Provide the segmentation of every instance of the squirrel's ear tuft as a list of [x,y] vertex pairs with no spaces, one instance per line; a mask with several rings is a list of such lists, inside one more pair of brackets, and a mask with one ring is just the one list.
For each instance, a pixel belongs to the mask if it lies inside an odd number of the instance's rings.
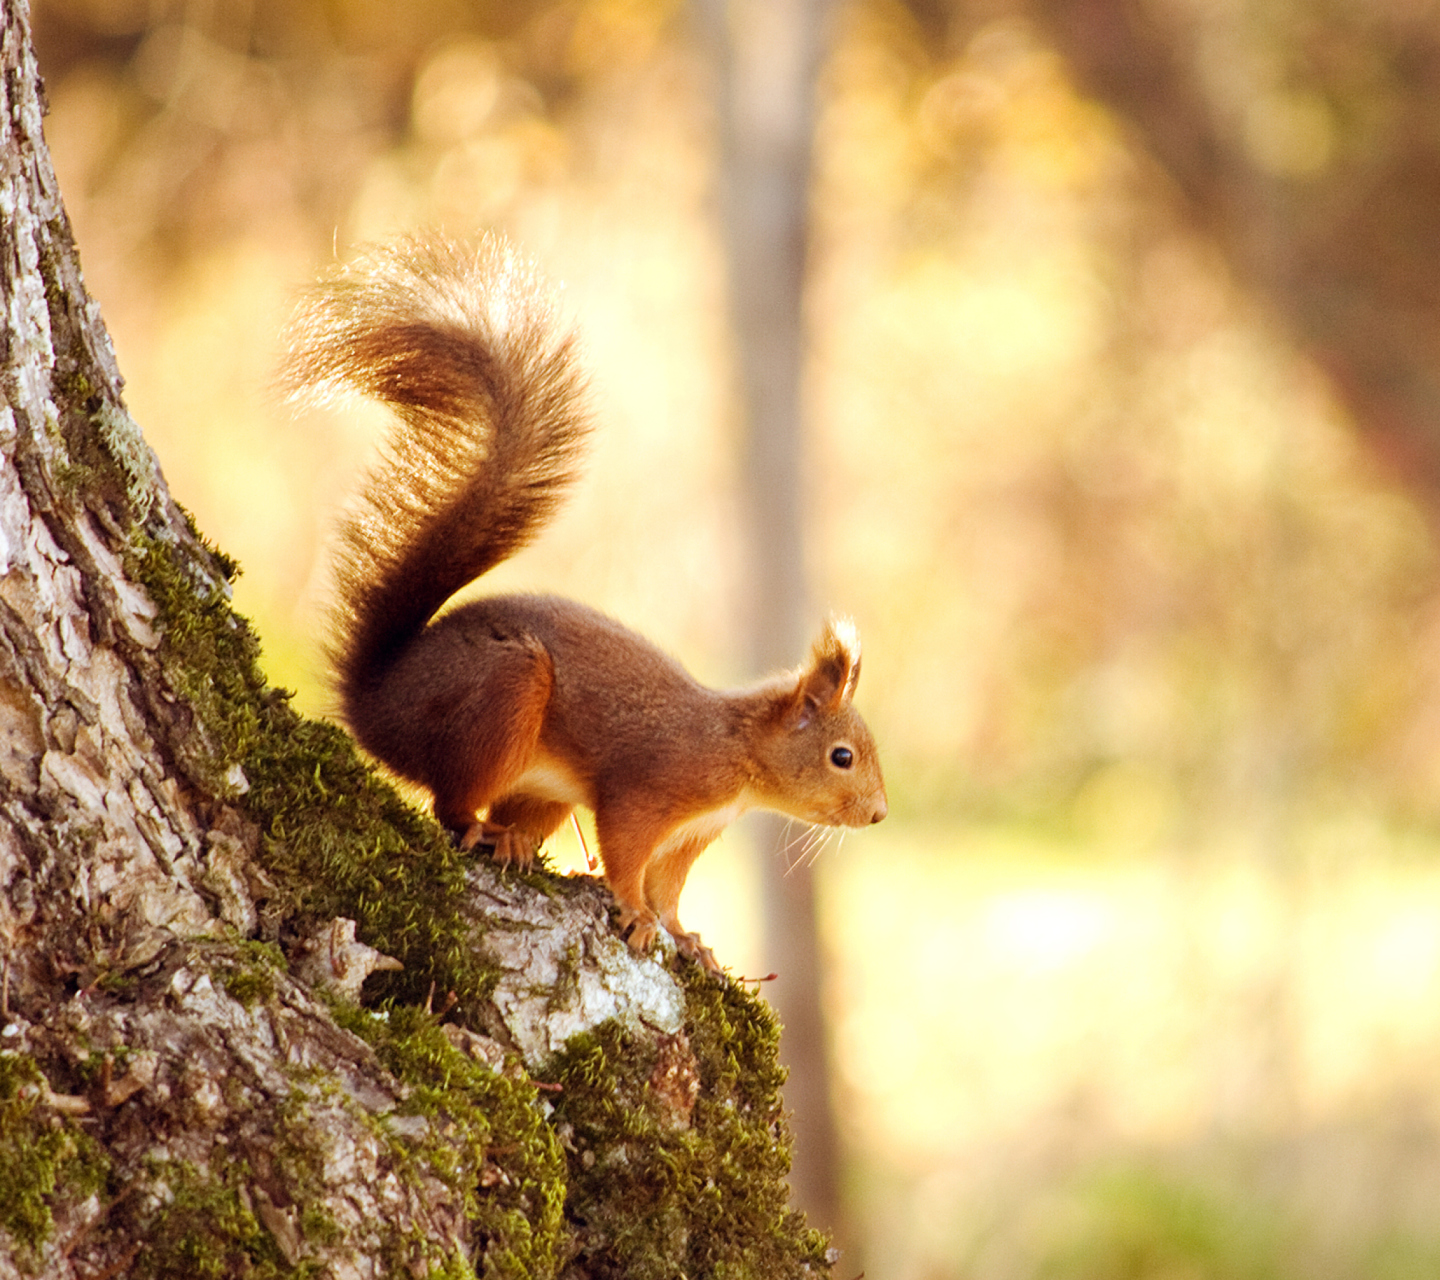
[[810,663],[800,671],[798,689],[796,727],[803,728],[818,714],[834,714],[853,698],[860,670],[861,646],[857,631],[851,619],[831,616],[812,649]]
[[832,615],[827,621],[821,635],[812,649],[812,666],[817,667],[826,666],[836,673],[838,687],[836,706],[853,698],[858,680],[861,663],[861,644],[857,629],[851,618]]

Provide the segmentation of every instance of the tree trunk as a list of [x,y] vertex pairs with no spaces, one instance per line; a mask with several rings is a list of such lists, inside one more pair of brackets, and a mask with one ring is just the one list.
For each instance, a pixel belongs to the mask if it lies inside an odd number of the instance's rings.
[[[806,272],[815,84],[830,0],[703,0],[700,11],[717,72],[721,150],[722,217],[746,422],[745,489],[749,543],[747,570],[753,614],[751,658],[757,671],[774,670],[797,662],[817,622],[807,582],[802,531],[804,287]],[[783,1023],[782,1059],[790,1070],[784,1097],[793,1114],[798,1143],[792,1185],[796,1204],[828,1228],[841,1230],[843,1209],[838,1177],[839,1147],[831,1104],[826,1027],[822,1007],[822,967],[812,869],[803,859],[790,866],[780,854],[786,826],[768,814],[752,821],[762,851],[761,875],[765,905],[764,953],[779,975],[767,992]]]
[[[786,1208],[787,1139],[779,1107],[774,1020],[755,996],[663,953],[637,959],[610,928],[608,894],[594,880],[504,875],[465,856],[367,770],[335,727],[301,720],[259,674],[255,638],[229,608],[228,561],[206,547],[168,493],[154,457],[126,412],[111,346],[85,287],[41,131],[42,104],[23,0],[0,10],[0,303],[0,565],[0,1276],[80,1277],[233,1275],[570,1277],[799,1276],[826,1272],[826,1242]],[[362,984],[382,1002],[361,1008]]]
[[[1440,232],[1440,148],[1436,144],[1440,41],[1429,11],[1367,6],[1281,10],[1247,33],[1241,13],[1152,9],[1129,0],[1026,0],[1022,6],[1049,32],[1081,83],[1130,122],[1175,182],[1191,218],[1225,253],[1238,276],[1263,296],[1335,386],[1368,446],[1438,515],[1440,511],[1440,262],[1433,249]],[[1222,101],[1204,79],[1196,47],[1209,25],[1218,28],[1227,44],[1211,44],[1210,61],[1224,47],[1238,66],[1230,90],[1247,75],[1261,79],[1248,102]],[[1257,73],[1280,68],[1285,72],[1270,86]]]

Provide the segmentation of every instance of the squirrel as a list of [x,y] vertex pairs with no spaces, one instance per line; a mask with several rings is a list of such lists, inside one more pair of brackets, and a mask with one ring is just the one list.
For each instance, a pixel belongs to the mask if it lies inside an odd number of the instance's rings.
[[582,804],[592,810],[606,880],[620,907],[618,929],[642,953],[664,927],[682,954],[719,973],[713,952],[679,923],[677,904],[692,863],[732,820],[751,808],[767,808],[813,824],[856,827],[881,821],[888,808],[873,736],[852,704],[862,657],[851,622],[831,618],[801,668],[737,690],[712,691],[648,640],[587,605],[549,595],[511,594],[481,598],[435,616],[451,596],[523,547],[551,515],[576,472],[588,424],[574,332],[562,327],[539,275],[506,241],[492,236],[475,245],[429,235],[371,248],[302,298],[290,328],[280,381],[295,397],[324,401],[346,393],[368,395],[392,410],[396,421],[385,452],[338,532],[334,626],[329,653],[342,718],[362,747],[398,775],[430,790],[436,816],[466,850],[489,844],[498,863],[528,868],[541,844]]

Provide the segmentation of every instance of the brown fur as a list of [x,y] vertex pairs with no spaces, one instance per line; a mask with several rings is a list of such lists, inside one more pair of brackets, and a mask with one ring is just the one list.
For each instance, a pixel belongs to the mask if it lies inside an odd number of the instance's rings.
[[663,926],[687,954],[716,969],[714,957],[677,919],[680,893],[692,862],[734,816],[748,808],[767,807],[815,824],[857,826],[881,820],[887,804],[875,745],[852,702],[860,664],[859,642],[848,622],[827,623],[806,667],[743,690],[710,691],[647,640],[587,606],[554,597],[515,595],[484,598],[431,620],[448,597],[523,546],[553,510],[573,474],[585,427],[573,337],[560,331],[537,279],[503,243],[489,239],[476,250],[434,237],[374,250],[307,297],[291,330],[285,380],[297,392],[359,391],[392,407],[399,420],[387,455],[368,481],[359,512],[342,525],[334,665],[343,715],[361,744],[397,773],[431,790],[437,816],[469,846],[489,842],[500,861],[524,864],[578,803],[594,810],[601,857],[632,945],[643,950]]

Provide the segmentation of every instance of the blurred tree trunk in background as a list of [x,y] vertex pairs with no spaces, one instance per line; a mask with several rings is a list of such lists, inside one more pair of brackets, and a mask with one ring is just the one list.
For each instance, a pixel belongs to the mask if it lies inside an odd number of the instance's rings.
[[[1428,7],[1372,4],[1349,7],[1262,7],[1225,17],[1121,0],[1029,0],[1026,7],[1066,58],[1078,82],[1126,120],[1173,179],[1193,220],[1224,252],[1237,276],[1263,297],[1336,386],[1371,449],[1435,511],[1440,507],[1440,107],[1440,32]],[[1263,56],[1239,57],[1242,43]]]
[[[815,624],[803,547],[803,370],[805,343],[804,304],[816,72],[822,53],[831,0],[700,0],[699,9],[717,77],[723,229],[745,425],[744,491],[749,549],[746,570],[752,619],[751,659],[757,671],[775,670],[798,662]],[[784,1027],[781,1056],[790,1070],[784,1097],[793,1114],[795,1153],[791,1181],[793,1201],[821,1227],[836,1230],[843,1242],[838,1143],[831,1105],[827,1036],[822,1007],[822,967],[813,876],[806,860],[780,857],[785,823],[768,815],[755,821],[765,905],[764,955],[779,975],[766,992]]]

